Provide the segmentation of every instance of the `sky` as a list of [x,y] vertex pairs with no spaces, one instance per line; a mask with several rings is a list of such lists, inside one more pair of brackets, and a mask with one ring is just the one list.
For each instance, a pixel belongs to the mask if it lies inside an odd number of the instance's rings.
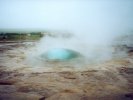
[[87,33],[88,32],[95,32],[93,33],[102,32],[112,32],[112,33],[130,30],[133,30],[133,0],[0,0],[0,30],[5,29],[5,30],[9,29],[20,30],[57,30],[75,32],[83,32]]

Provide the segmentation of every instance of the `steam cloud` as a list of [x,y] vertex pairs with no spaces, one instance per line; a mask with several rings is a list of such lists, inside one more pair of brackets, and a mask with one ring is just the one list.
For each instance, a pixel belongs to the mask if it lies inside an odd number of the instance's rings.
[[[112,46],[119,45],[125,45],[132,44],[132,41],[129,41],[128,38],[126,40],[122,40],[122,37],[130,35],[131,37],[132,35],[133,23],[132,17],[133,17],[132,11],[133,7],[132,8],[133,1],[129,0],[125,1],[124,0],[120,1],[119,0],[115,1],[106,1],[102,0],[98,1],[94,0],[94,1],[89,0],[89,1],[83,0],[85,1],[76,1],[72,0],[74,1],[45,1],[45,7],[42,6],[36,9],[42,11],[42,14],[39,13],[39,15],[44,16],[40,21],[38,18],[37,23],[39,20],[40,24],[35,25],[33,24],[31,28],[36,27],[36,26],[42,29],[42,27],[46,29],[54,31],[50,33],[58,36],[56,37],[52,37],[46,36],[39,42],[35,48],[36,48],[37,52],[35,50],[35,55],[39,55],[51,49],[56,48],[65,48],[77,51],[87,58],[89,61],[93,59],[93,61],[103,61],[111,59],[115,50],[116,49]],[[65,38],[61,35],[71,33],[70,37]],[[121,56],[125,55],[125,52],[121,52]],[[42,2],[41,0],[39,3]]]
[[[107,0],[109,1],[103,0],[82,0],[84,1],[76,0],[69,1],[51,0],[50,1],[44,0],[37,0],[39,1],[31,0],[28,1],[24,0],[19,1],[17,0],[3,0],[5,1],[0,1],[0,8],[1,6],[0,12],[1,16],[0,23],[1,21],[0,28],[3,29],[18,29],[38,31],[49,30],[57,33],[54,34],[56,34],[60,33],[65,34],[62,32],[67,32],[72,34],[72,37],[68,38],[64,38],[60,36],[55,38],[49,37],[44,37],[38,44],[35,48],[37,49],[37,53],[35,50],[35,54],[38,55],[52,48],[66,48],[74,50],[79,52],[87,58],[89,59],[100,60],[106,60],[111,58],[113,51],[114,53],[114,48],[112,48],[112,46],[124,43],[126,42],[122,42],[116,41],[118,37],[122,37],[129,34],[131,35],[132,34],[133,26],[133,19],[132,21],[133,15],[132,11],[133,9],[133,1],[131,0]],[[131,44],[131,40],[125,43],[127,44]]]

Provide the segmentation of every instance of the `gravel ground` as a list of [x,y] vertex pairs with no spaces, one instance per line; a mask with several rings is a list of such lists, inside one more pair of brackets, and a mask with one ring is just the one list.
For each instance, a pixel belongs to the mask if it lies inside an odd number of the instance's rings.
[[27,52],[25,51],[30,51],[30,47],[34,46],[34,44],[32,43],[0,43],[0,100],[133,100],[133,55],[132,50],[129,50],[128,55],[127,57],[113,59],[108,61],[96,64],[91,64],[85,65],[85,68],[80,68],[70,67],[66,65],[61,64],[57,64],[57,62],[53,62],[52,66],[49,68],[44,65],[44,68],[43,66],[39,67],[37,65],[33,66],[28,62],[27,57]]

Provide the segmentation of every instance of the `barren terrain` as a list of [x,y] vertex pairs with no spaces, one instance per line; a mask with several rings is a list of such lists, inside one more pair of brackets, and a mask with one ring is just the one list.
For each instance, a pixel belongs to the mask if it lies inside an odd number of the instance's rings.
[[85,66],[85,69],[80,68],[76,69],[74,66],[73,68],[65,65],[62,65],[58,66],[57,62],[52,62],[54,63],[51,68],[30,66],[26,60],[26,55],[25,51],[30,49],[29,48],[33,45],[25,43],[1,43],[0,46],[0,100],[133,100],[133,56],[131,48],[129,48],[130,50],[127,57],[113,59],[108,61],[96,64],[89,64]]

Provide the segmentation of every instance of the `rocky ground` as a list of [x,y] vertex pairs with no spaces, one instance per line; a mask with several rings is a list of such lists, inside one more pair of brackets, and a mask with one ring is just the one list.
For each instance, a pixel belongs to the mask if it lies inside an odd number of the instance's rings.
[[92,65],[88,65],[88,68],[85,70],[59,70],[55,68],[56,63],[54,67],[49,70],[45,70],[45,68],[37,68],[29,66],[25,60],[26,58],[25,54],[25,50],[30,47],[30,43],[27,48],[27,44],[21,43],[1,43],[0,46],[0,100],[133,100],[133,56],[132,52],[133,50],[131,47],[130,49],[127,57],[120,58],[118,59],[114,59],[98,64]]

